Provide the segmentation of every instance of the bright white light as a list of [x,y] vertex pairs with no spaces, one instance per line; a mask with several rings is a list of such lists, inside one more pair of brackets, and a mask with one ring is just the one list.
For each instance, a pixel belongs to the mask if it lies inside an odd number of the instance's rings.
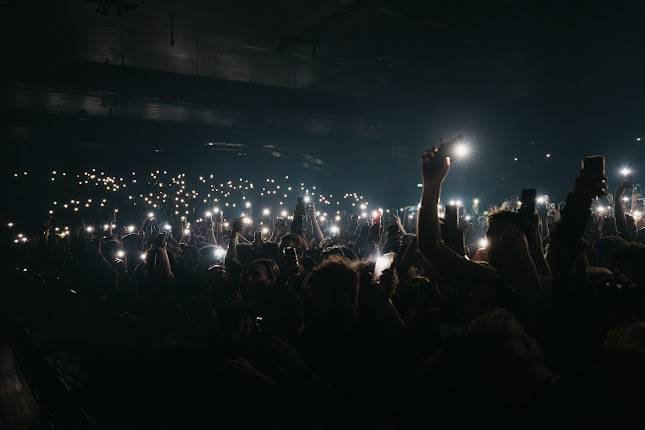
[[12,228],[14,225],[14,223],[12,222],[10,222],[6,225],[10,228]]
[[367,212],[362,212],[361,215],[362,218],[367,218],[368,215]]
[[319,221],[324,223],[326,221],[326,217],[324,216],[320,216],[319,219]]
[[474,205],[478,205],[480,201],[478,200],[480,199],[477,198],[473,199],[473,203]]
[[546,156],[546,158],[551,158],[551,154],[549,153],[547,153]]
[[464,203],[460,200],[458,200],[455,202],[457,206],[461,207],[463,204],[461,203]]
[[250,203],[252,202],[246,201],[245,203],[245,207],[248,208],[250,208],[252,204]]
[[632,174],[632,169],[631,169],[627,167],[624,167],[620,169],[620,174],[623,176],[628,176]]
[[330,228],[330,233],[333,234],[338,234],[339,232],[339,227],[335,225],[332,225]]
[[185,235],[190,235],[191,232],[190,229],[186,228],[186,230],[185,228],[183,232],[184,234]]
[[145,262],[146,260],[146,253],[141,253],[140,255],[140,259]]
[[167,224],[167,223],[163,226],[164,230],[169,231],[173,228],[169,225],[171,224]]
[[209,218],[212,217],[212,212],[210,211],[206,211],[205,213],[205,217]]
[[264,216],[268,216],[270,213],[270,209],[268,208],[264,208],[262,212],[262,213]]
[[461,159],[466,158],[469,154],[470,150],[468,146],[464,143],[459,143],[454,146],[453,150],[453,154],[456,158]]
[[108,224],[104,224],[103,227],[104,230],[108,230],[109,229],[109,225]]
[[605,212],[605,208],[601,206],[599,206],[596,208],[596,212],[599,214],[603,214]]
[[408,218],[411,219],[415,218],[414,217],[414,215],[413,214],[409,214]]
[[335,221],[339,221],[341,220],[341,216],[340,215],[336,215],[335,217]]
[[536,203],[540,204],[544,204],[546,200],[544,196],[540,196],[536,198]]
[[123,258],[125,255],[125,251],[121,250],[120,250],[116,252],[116,256],[119,258]]
[[217,207],[216,206],[213,210],[213,213],[217,214],[218,212],[219,214],[220,209]]
[[309,203],[310,202],[310,198],[308,195],[304,197],[304,201],[305,203]]
[[269,232],[269,228],[267,227],[263,227],[261,230],[262,234],[267,235]]
[[226,250],[219,246],[217,246],[216,248],[215,246],[214,254],[216,258],[220,259],[224,258],[226,254]]
[[154,217],[154,213],[153,212],[149,212],[148,214],[148,218],[152,218]]
[[288,213],[286,210],[282,210],[280,214],[283,218],[287,217]]
[[86,232],[90,233],[94,231],[94,227],[90,226],[89,226],[87,227],[86,228]]
[[252,224],[252,219],[248,217],[243,217],[242,220],[243,224],[248,225]]
[[133,233],[135,230],[135,226],[133,225],[129,225],[127,228],[128,233]]
[[632,211],[632,215],[635,220],[641,220],[643,216],[643,213],[640,211],[637,210],[633,212]]
[[471,216],[469,215],[468,214],[465,218],[466,221],[470,221],[471,220]]
[[487,238],[481,238],[480,240],[479,238],[478,244],[480,248],[487,248],[488,246],[488,242]]
[[450,200],[449,203],[450,206],[454,206],[456,204],[455,200]]
[[625,196],[623,198],[622,196],[622,201],[624,202],[628,202],[630,200],[629,197]]
[[361,204],[360,207],[361,210],[365,210],[367,206],[365,204]]

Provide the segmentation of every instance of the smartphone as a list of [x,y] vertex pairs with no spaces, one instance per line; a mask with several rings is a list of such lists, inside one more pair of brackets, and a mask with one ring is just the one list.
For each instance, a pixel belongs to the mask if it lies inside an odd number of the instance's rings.
[[601,155],[591,155],[593,156],[587,157],[582,161],[582,175],[583,175],[591,179],[593,184],[599,183],[601,188],[597,190],[595,190],[596,196],[600,196],[606,191],[605,178],[605,157]]
[[534,214],[536,206],[536,189],[523,189],[521,192],[521,200],[522,204],[520,208],[520,212],[530,214]]
[[452,229],[456,230],[458,225],[458,207],[455,205],[445,205],[445,213],[444,220],[446,225]]
[[287,247],[283,249],[283,254],[285,258],[289,263],[289,266],[293,267],[297,267],[298,265],[298,258],[297,253],[295,248],[291,247]]
[[377,281],[385,270],[390,268],[394,260],[396,254],[393,252],[389,252],[378,257],[377,257],[373,274],[373,281]]

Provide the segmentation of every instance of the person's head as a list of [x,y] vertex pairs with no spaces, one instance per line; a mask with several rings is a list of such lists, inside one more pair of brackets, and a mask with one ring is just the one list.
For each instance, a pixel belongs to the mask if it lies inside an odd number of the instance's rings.
[[307,280],[307,285],[311,290],[311,307],[313,322],[320,328],[339,334],[346,333],[353,325],[356,319],[358,296],[358,276],[357,272],[349,260],[341,257],[333,257],[326,260],[314,269]]
[[253,261],[249,266],[247,272],[246,270],[245,279],[246,283],[250,285],[266,287],[273,287],[278,280],[280,272],[278,266],[273,260],[262,258]]
[[593,247],[593,256],[594,254],[593,265],[610,268],[612,260],[613,260],[616,253],[622,249],[628,246],[628,243],[622,238],[615,236],[610,236],[606,237],[600,238],[594,242]]
[[501,308],[494,311],[483,314],[471,322],[466,333],[467,348],[476,370],[486,384],[498,395],[508,401],[514,402],[514,396],[524,389],[521,385],[536,367],[539,361],[540,352],[536,342],[526,334],[523,328],[513,315]]
[[645,400],[645,322],[638,322],[627,327],[610,330],[607,336],[604,347],[607,362],[612,393],[623,403],[640,408]]
[[144,247],[144,243],[143,239],[141,235],[137,233],[132,233],[125,235],[122,239],[124,249],[128,255],[136,256],[142,252]]
[[302,333],[304,326],[304,314],[303,305],[297,293],[288,289],[278,289],[269,296],[264,304],[262,314],[263,320],[271,335],[276,336],[287,342],[291,342]]
[[645,245],[633,243],[633,244],[624,247],[616,252],[613,257],[614,269],[620,273],[626,276],[639,286],[645,289],[645,269],[643,265],[645,262]]
[[534,247],[537,239],[535,235],[535,230],[526,218],[517,213],[505,210],[494,213],[488,218],[488,228],[486,235],[488,242],[488,257],[489,261],[494,267],[504,263],[501,259],[503,258],[504,254],[499,248],[504,245],[502,239],[505,233],[513,231],[521,233],[526,239],[530,250]]

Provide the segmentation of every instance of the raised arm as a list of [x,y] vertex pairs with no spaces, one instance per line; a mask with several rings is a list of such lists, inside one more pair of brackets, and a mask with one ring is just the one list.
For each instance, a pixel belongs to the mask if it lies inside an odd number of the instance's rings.
[[419,251],[441,271],[444,277],[456,279],[491,279],[495,273],[487,267],[470,261],[456,253],[444,244],[441,235],[440,225],[437,208],[439,202],[442,184],[448,173],[450,166],[450,157],[440,152],[438,148],[434,147],[422,155],[422,165],[423,187],[417,227],[417,241]]

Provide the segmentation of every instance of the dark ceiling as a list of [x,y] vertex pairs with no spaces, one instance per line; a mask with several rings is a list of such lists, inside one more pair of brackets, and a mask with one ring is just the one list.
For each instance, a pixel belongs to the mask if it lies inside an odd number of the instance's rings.
[[591,121],[606,113],[606,104],[620,105],[621,117],[642,113],[644,63],[643,9],[639,3],[477,1],[327,0],[236,1],[70,0],[51,2],[5,0],[1,2],[7,72],[5,99],[13,125],[29,129],[69,116],[90,120],[115,119],[191,124],[203,128],[203,139],[233,140],[232,134],[252,129],[277,136],[285,131],[301,137],[313,136],[333,142],[411,140],[423,135],[429,119],[453,110],[472,116],[478,110],[511,114],[510,120],[532,129],[560,121],[563,113],[581,109]]

